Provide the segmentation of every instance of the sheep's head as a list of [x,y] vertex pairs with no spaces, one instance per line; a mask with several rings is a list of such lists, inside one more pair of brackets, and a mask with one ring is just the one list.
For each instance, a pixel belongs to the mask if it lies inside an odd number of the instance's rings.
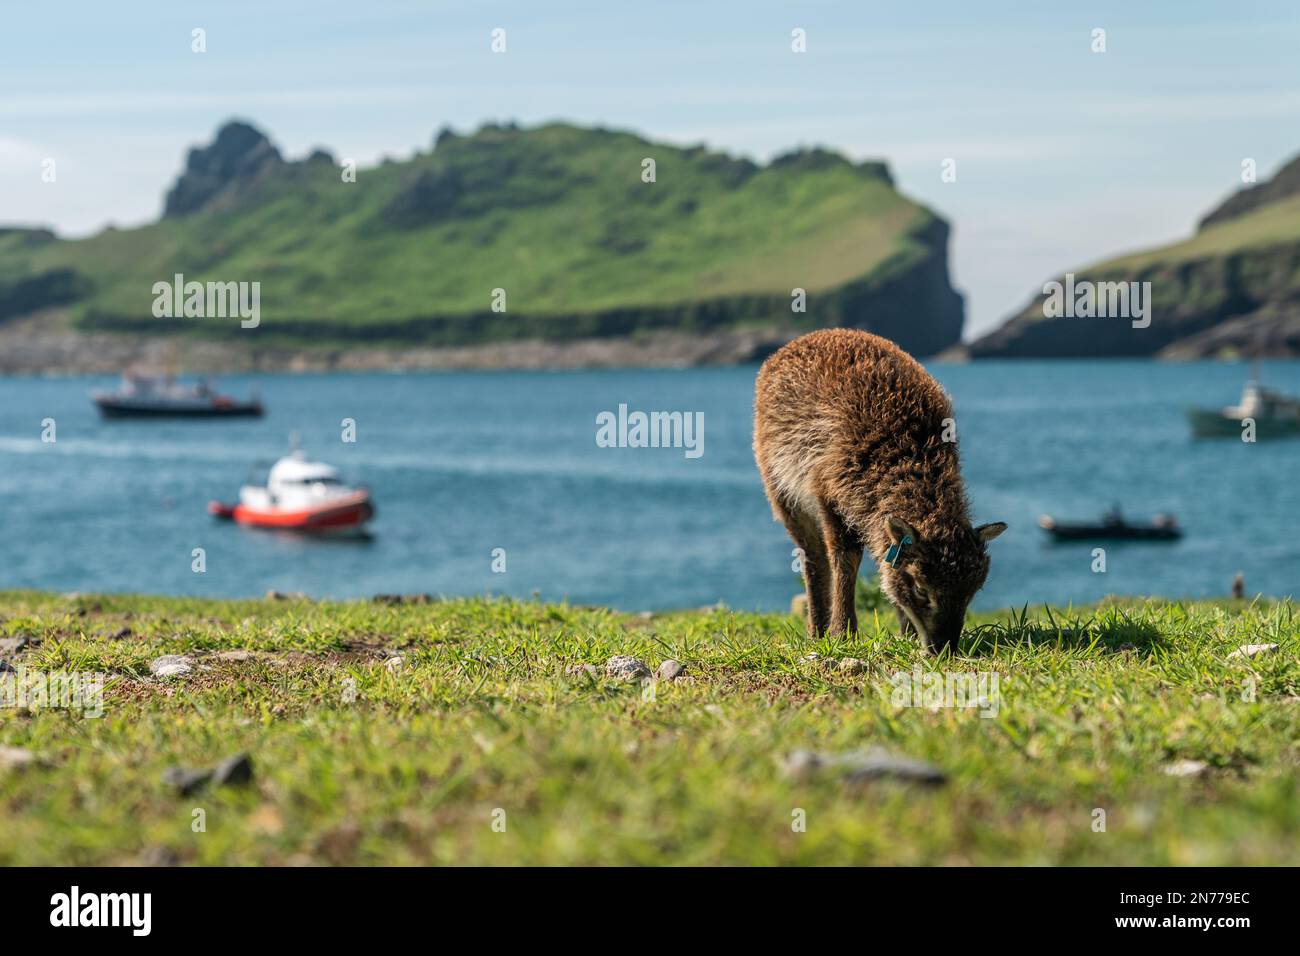
[[923,537],[910,523],[891,515],[884,519],[884,529],[890,548],[881,567],[882,590],[918,633],[925,647],[935,653],[946,649],[955,650],[963,627],[967,609],[976,592],[983,586],[990,566],[986,544],[1006,530],[1006,523],[998,522],[973,527],[964,522],[931,530]]

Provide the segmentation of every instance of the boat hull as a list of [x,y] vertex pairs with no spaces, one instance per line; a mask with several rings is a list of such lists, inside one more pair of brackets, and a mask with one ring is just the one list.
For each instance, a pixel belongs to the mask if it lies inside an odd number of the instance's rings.
[[367,493],[358,493],[347,498],[307,509],[258,509],[239,504],[209,503],[208,510],[212,515],[248,527],[316,534],[322,534],[359,531],[374,517],[374,508]]
[[96,397],[95,402],[102,416],[106,418],[204,418],[259,417],[265,413],[261,402],[231,402],[223,404],[196,404],[192,406],[145,403]]
[[[1225,415],[1221,412],[1198,409],[1189,409],[1187,413],[1194,438],[1232,438],[1241,439],[1245,428],[1242,419]],[[1300,435],[1300,421],[1286,418],[1266,418],[1260,417],[1255,419],[1255,439],[1285,438]]]
[[1082,540],[1137,540],[1170,541],[1183,537],[1179,528],[1135,527],[1110,528],[1103,526],[1079,525],[1057,525],[1043,529],[1055,540],[1067,541]]

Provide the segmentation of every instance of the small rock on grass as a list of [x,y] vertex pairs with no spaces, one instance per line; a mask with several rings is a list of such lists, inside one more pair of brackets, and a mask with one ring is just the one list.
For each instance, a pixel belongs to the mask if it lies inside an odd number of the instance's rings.
[[183,676],[191,673],[193,661],[188,656],[180,655],[163,655],[149,662],[150,671],[157,677],[164,677]]
[[651,677],[651,671],[645,663],[634,657],[625,655],[617,655],[612,657],[606,662],[605,671],[606,677],[614,679],[628,681]]
[[198,791],[212,777],[212,771],[206,768],[192,769],[174,767],[166,769],[162,776],[162,780],[165,785],[174,789],[182,796],[188,796]]
[[863,672],[867,670],[867,662],[854,658],[843,658],[839,664],[839,670],[844,673],[855,674]]
[[27,635],[22,634],[12,637],[0,638],[0,655],[10,655],[18,653],[31,643],[31,638]]
[[251,782],[253,778],[253,768],[251,757],[246,753],[239,753],[222,761],[213,771],[212,778],[217,785],[243,785]]
[[170,848],[159,845],[153,845],[143,848],[137,858],[138,865],[149,867],[172,867],[180,865],[180,859],[177,853]]
[[1167,765],[1162,769],[1168,775],[1179,777],[1196,777],[1204,773],[1208,768],[1208,764],[1202,761],[1189,759],[1183,759]]
[[598,677],[598,672],[594,665],[587,663],[578,663],[570,665],[565,668],[565,674],[575,678],[585,676],[589,677],[594,680]]
[[677,679],[683,674],[686,669],[685,665],[674,659],[667,659],[660,664],[655,675],[659,680],[672,681]]
[[22,748],[6,746],[0,746],[0,771],[15,770],[22,769],[35,764],[36,760],[35,754],[28,750]]
[[253,768],[250,756],[245,753],[239,753],[222,761],[214,768],[187,768],[173,767],[165,771],[162,778],[165,785],[173,788],[182,796],[192,795],[210,781],[218,785],[243,785],[251,782],[253,778]]
[[880,749],[873,749],[830,754],[804,750],[796,750],[786,758],[784,769],[787,776],[804,779],[823,772],[835,772],[847,782],[856,784],[884,780],[894,780],[935,786],[946,782],[946,774],[938,768],[924,762],[893,754]]
[[1250,658],[1273,653],[1279,650],[1279,645],[1275,643],[1267,643],[1265,644],[1250,644],[1244,645],[1237,650],[1232,652],[1228,655],[1228,659],[1237,659]]
[[245,662],[251,659],[254,655],[252,651],[241,649],[235,649],[218,652],[214,655],[215,659],[227,662]]
[[385,662],[385,667],[390,670],[399,670],[404,664],[404,659],[401,655],[388,658]]

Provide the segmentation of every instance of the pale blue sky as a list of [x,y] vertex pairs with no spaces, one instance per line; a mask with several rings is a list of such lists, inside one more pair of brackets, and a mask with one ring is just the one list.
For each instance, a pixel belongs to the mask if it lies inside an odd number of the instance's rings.
[[[139,0],[123,4],[50,1],[0,6],[0,223],[43,223],[77,235],[154,218],[189,145],[205,140],[230,115],[253,120],[293,157],[318,144],[364,162],[427,148],[439,125],[470,129],[489,119],[534,123],[557,118],[622,127],[674,142],[698,142],[763,159],[797,145],[817,144],[888,161],[904,191],[934,207],[954,225],[952,260],[956,283],[967,295],[967,334],[988,328],[1022,305],[1047,278],[1101,257],[1185,235],[1204,211],[1238,185],[1241,159],[1254,158],[1265,176],[1300,148],[1300,13],[1292,2],[926,2],[558,2],[187,2]],[[58,162],[58,182],[41,184],[40,163],[47,156]],[[507,29],[508,54],[490,53],[489,32]],[[957,159],[957,183],[942,183],[939,168],[944,157]],[[208,53],[190,53],[192,28],[207,29]],[[790,30],[807,30],[808,53],[790,52]],[[1107,30],[1107,53],[1091,53],[1091,30]]]

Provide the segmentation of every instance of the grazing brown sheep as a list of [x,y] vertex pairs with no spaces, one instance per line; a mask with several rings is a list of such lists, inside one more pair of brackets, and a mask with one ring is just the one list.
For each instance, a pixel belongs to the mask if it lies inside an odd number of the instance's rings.
[[882,589],[894,605],[904,633],[916,632],[930,651],[955,650],[968,605],[985,580],[989,565],[985,544],[1007,528],[1003,522],[971,527],[952,423],[951,403],[941,387],[913,358],[884,338],[856,330],[834,329],[810,333],[790,342],[766,361],[757,377],[754,450],[773,513],[803,552],[809,635],[856,631],[855,588],[864,549],[880,566]]

